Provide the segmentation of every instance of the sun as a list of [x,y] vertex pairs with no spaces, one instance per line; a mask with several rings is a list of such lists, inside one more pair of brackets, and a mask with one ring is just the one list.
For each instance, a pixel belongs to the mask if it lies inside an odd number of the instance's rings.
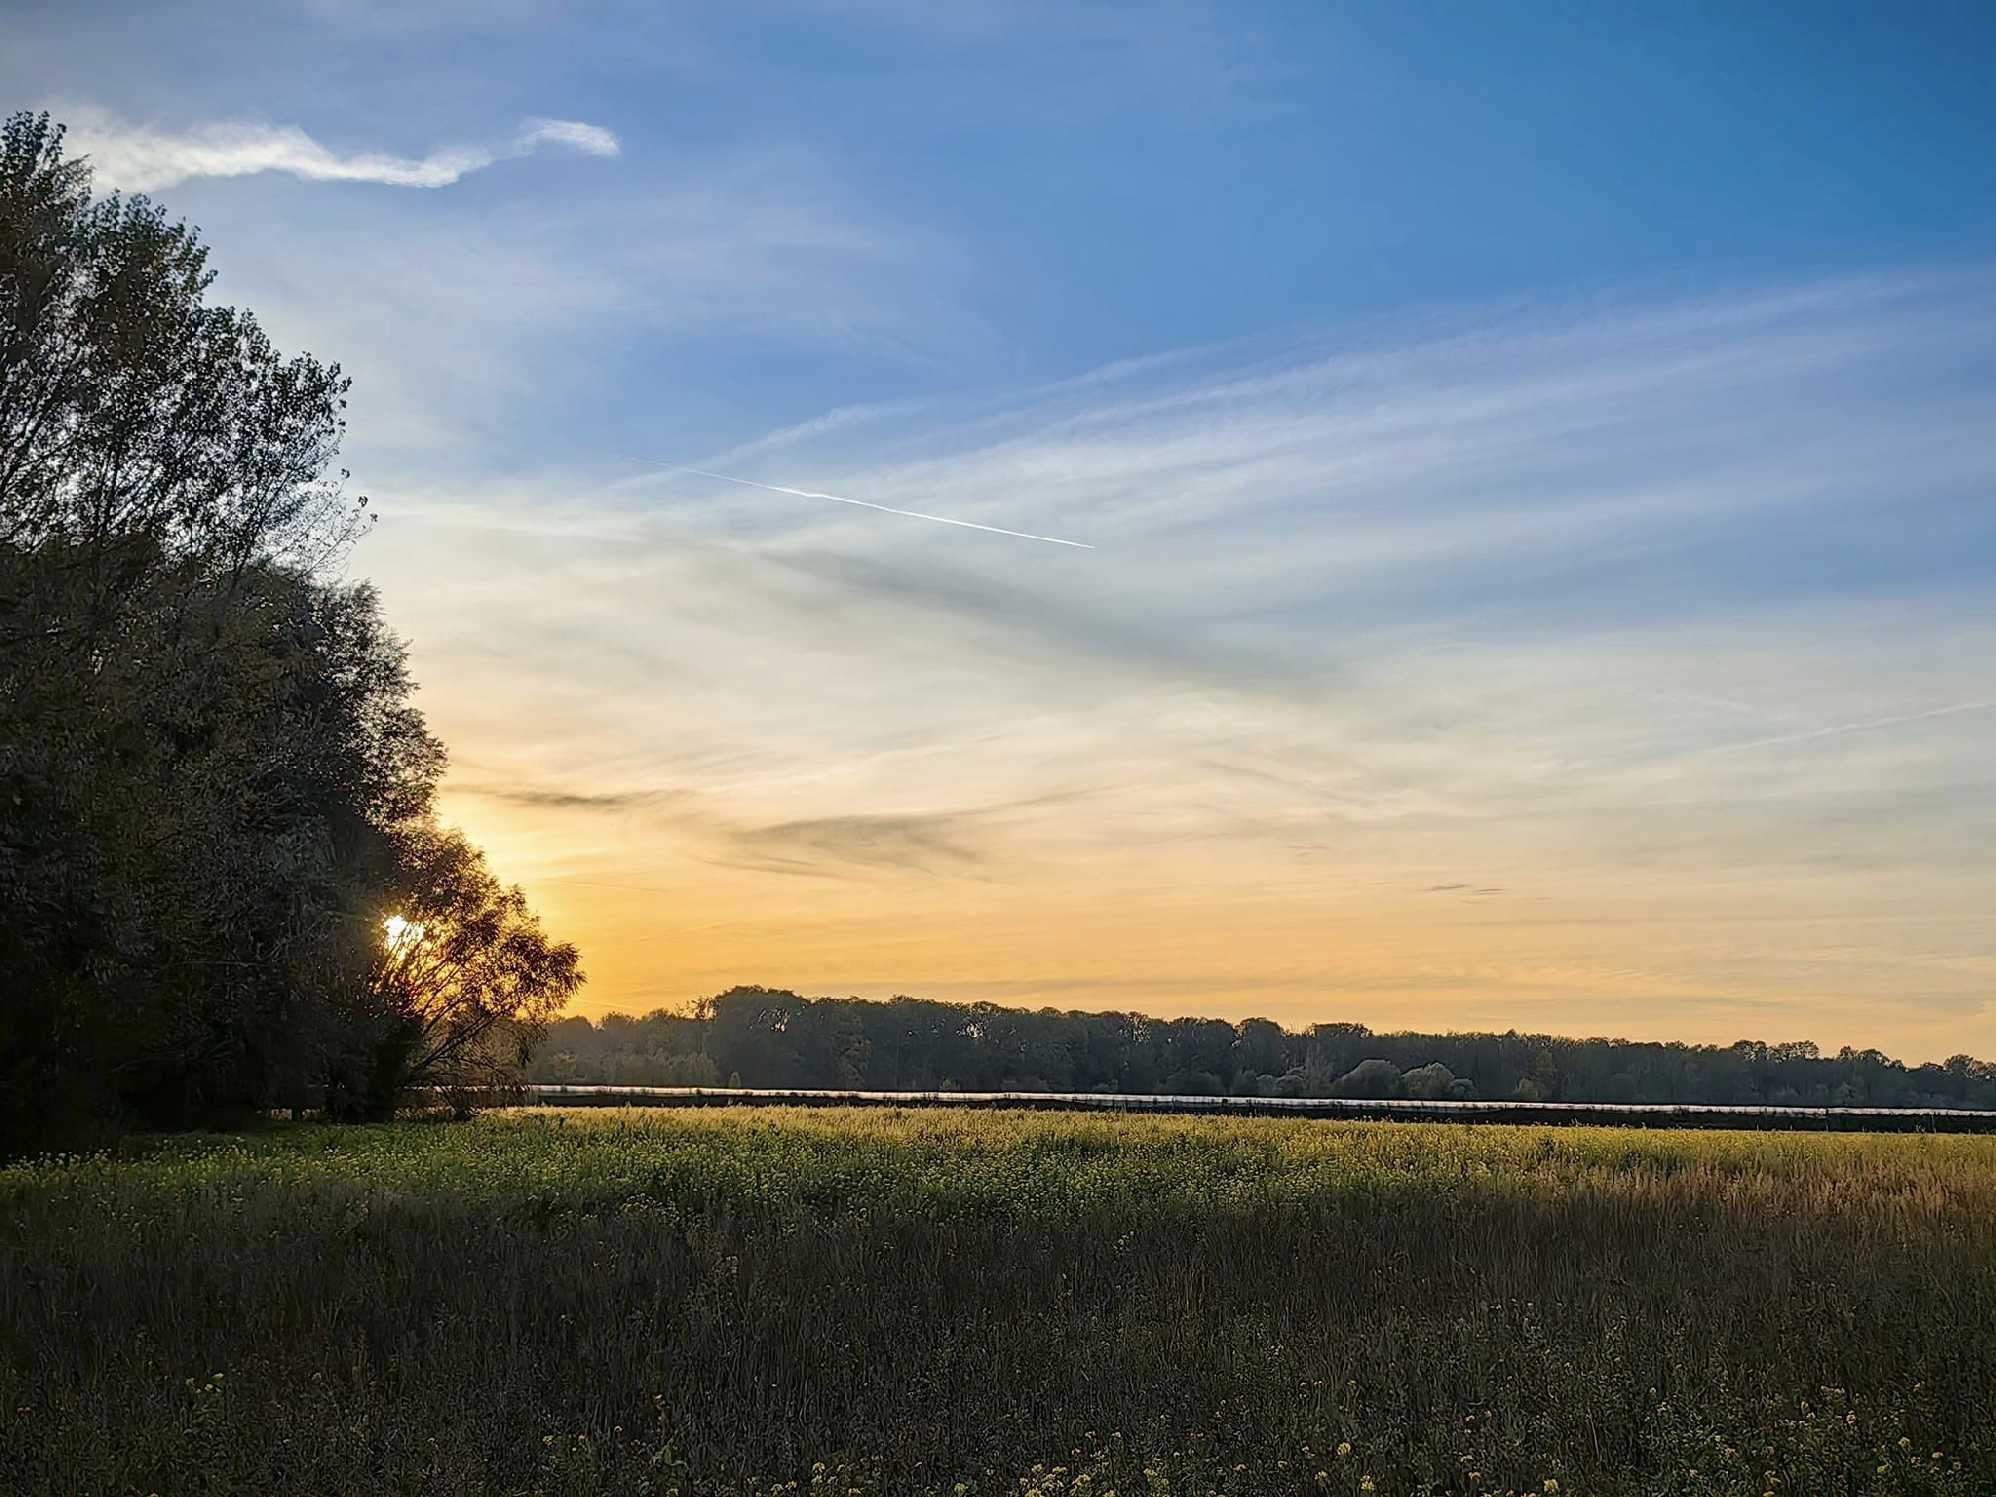
[[384,938],[387,948],[392,952],[400,951],[417,943],[422,939],[425,928],[422,924],[406,920],[403,916],[398,914],[387,917],[383,922]]

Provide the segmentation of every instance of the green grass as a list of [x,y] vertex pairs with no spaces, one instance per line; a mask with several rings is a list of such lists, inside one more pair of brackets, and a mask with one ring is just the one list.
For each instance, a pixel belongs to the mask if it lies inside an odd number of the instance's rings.
[[1687,1133],[1043,1115],[794,1110],[496,1115],[474,1122],[175,1139],[134,1155],[45,1161],[0,1172],[0,1486],[11,1493],[771,1491],[1099,1493],[1426,1492],[1971,1494],[1996,1489],[1996,1139]]

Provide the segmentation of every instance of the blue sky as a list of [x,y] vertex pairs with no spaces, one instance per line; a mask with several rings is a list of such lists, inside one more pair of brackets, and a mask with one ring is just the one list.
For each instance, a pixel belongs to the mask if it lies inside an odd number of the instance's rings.
[[[676,1002],[734,981],[1314,1019],[1882,1043],[1909,1053],[1996,1052],[1996,503],[1995,19],[1984,6],[691,5],[15,3],[0,72],[10,104],[56,111],[111,184],[150,188],[214,244],[219,293],[356,376],[348,463],[387,518],[352,566],[381,584],[456,763],[448,807],[586,948],[594,1008]],[[660,471],[676,464],[1095,544],[1074,552]]]
[[[169,195],[228,249],[242,217],[277,213],[391,236],[413,216],[427,236],[539,234],[522,250],[586,275],[592,247],[556,233],[699,231],[703,249],[728,254],[728,228],[765,233],[757,269],[794,283],[797,302],[745,331],[711,282],[680,287],[627,252],[607,272],[676,324],[707,324],[683,340],[591,330],[590,422],[561,425],[562,445],[756,428],[773,413],[804,419],[826,403],[1037,378],[1251,333],[1630,287],[1653,295],[1989,252],[1996,221],[1987,78],[1996,26],[1981,6],[1077,6],[909,4],[571,7],[533,4],[31,4],[6,68],[12,93],[30,102],[87,102],[137,121],[183,127],[227,117],[297,125],[335,150],[405,153],[495,137],[529,115],[604,122],[624,145],[615,168],[545,161],[466,179],[445,200],[380,204],[281,183],[186,183]],[[702,379],[662,409],[649,396],[691,362]]]

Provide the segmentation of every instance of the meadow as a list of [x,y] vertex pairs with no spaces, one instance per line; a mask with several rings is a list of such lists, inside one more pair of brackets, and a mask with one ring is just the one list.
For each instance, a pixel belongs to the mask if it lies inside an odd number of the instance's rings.
[[19,1493],[526,1493],[1351,1494],[1978,1494],[1996,1487],[1996,1139],[802,1109],[692,1112],[493,1113],[477,1120],[182,1136],[0,1170],[0,1487]]

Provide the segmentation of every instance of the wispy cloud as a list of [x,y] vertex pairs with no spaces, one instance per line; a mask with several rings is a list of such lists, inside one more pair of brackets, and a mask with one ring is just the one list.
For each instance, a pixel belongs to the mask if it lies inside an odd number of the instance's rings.
[[[456,742],[508,742],[519,779],[700,786],[699,802],[582,823],[588,846],[564,841],[559,875],[680,890],[692,917],[733,923],[712,944],[714,973],[773,949],[809,954],[796,980],[860,991],[871,980],[936,989],[1061,970],[1075,999],[1125,980],[1135,951],[1156,994],[1226,949],[1242,992],[1291,991],[1299,1014],[1331,992],[1466,1021],[1544,994],[1665,1033],[1767,1003],[1824,1012],[1861,994],[1926,1013],[1971,1001],[1969,978],[1922,955],[1987,958],[1990,666],[1986,495],[1996,395],[1976,333],[1996,280],[1967,273],[1858,280],[1577,316],[1518,311],[1414,338],[1324,336],[1314,345],[1196,351],[1039,387],[788,423],[761,456],[831,492],[1104,545],[1025,568],[1017,546],[933,546],[923,528],[718,485],[547,479],[450,498],[439,491],[395,554],[368,558],[412,637],[440,727]],[[1759,966],[1744,960],[1736,915],[1778,924],[1828,908],[1851,916]],[[1630,914],[1656,915],[1670,935],[1629,944]],[[813,875],[808,902],[770,891],[775,875]],[[526,689],[539,704],[532,724],[493,704]],[[1894,957],[1855,959],[1836,944],[1853,934]],[[1035,797],[1080,784],[1087,801],[1055,808]],[[570,538],[516,528],[559,514]]]
[[472,796],[526,808],[565,811],[620,812],[653,805],[671,796],[669,792],[645,791],[611,791],[593,792],[575,791],[536,785],[510,785],[452,782],[453,794]]
[[614,157],[621,152],[617,136],[605,127],[578,121],[528,118],[505,140],[439,148],[417,158],[376,151],[339,152],[319,142],[301,128],[247,119],[210,122],[177,131],[126,121],[99,109],[70,107],[63,110],[76,151],[89,155],[99,188],[151,192],[201,177],[231,178],[273,171],[312,181],[355,182],[428,189],[450,186],[470,173],[550,147],[597,157]]
[[741,865],[771,872],[836,876],[840,869],[853,864],[864,868],[963,873],[977,867],[987,856],[972,835],[976,813],[855,814],[799,819],[737,830],[731,839]]
[[[379,487],[382,455],[391,450],[405,494],[414,474],[467,475],[509,488],[642,401],[646,430],[619,439],[620,450],[693,449],[712,436],[711,416],[753,395],[765,360],[800,349],[815,358],[835,349],[840,367],[907,369],[907,347],[956,338],[964,324],[947,303],[965,271],[933,234],[893,219],[831,159],[805,150],[681,152],[666,173],[564,171],[558,184],[495,175],[475,199],[389,191],[343,194],[320,210],[336,217],[314,231],[242,193],[203,208],[217,253],[221,299],[252,307],[280,343],[338,359],[354,377],[352,467]],[[549,425],[556,405],[572,413],[567,425]],[[673,382],[671,399],[657,398],[661,376]]]

